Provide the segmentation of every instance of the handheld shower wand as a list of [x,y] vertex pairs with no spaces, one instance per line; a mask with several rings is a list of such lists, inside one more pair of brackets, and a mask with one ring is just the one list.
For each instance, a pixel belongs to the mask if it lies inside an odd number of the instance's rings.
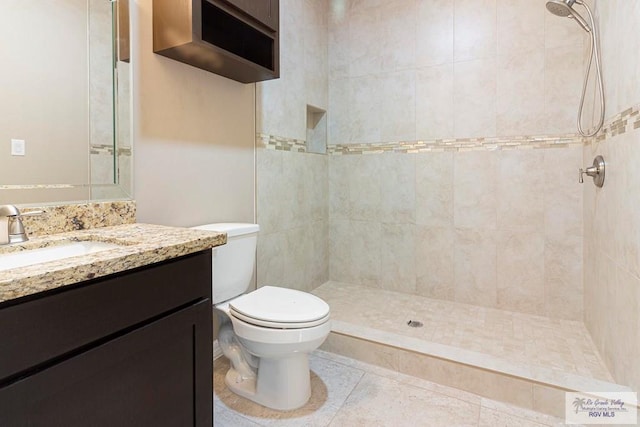
[[[604,123],[605,108],[604,89],[602,76],[600,56],[596,29],[593,15],[588,5],[581,0],[548,0],[545,7],[556,16],[573,18],[590,36],[590,42],[589,61],[585,73],[582,94],[578,112],[577,124],[579,133],[584,136],[589,137],[596,135],[600,130]],[[600,97],[600,117],[597,125],[590,131],[585,131],[582,127],[582,117],[588,81],[594,59],[595,59],[597,80]],[[575,3],[585,8],[589,16],[590,24],[573,8]]]

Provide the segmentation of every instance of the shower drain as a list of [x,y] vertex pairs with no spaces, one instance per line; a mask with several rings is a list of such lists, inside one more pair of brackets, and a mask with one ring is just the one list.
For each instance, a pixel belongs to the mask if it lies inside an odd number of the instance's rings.
[[409,320],[407,323],[408,326],[411,327],[415,328],[422,327],[423,325],[423,323],[419,321],[413,320]]

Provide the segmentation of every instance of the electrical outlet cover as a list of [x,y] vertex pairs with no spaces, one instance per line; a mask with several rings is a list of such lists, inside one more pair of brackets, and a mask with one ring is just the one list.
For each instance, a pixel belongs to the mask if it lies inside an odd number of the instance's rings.
[[24,156],[26,151],[26,145],[24,140],[15,139],[11,139],[11,155],[18,156]]

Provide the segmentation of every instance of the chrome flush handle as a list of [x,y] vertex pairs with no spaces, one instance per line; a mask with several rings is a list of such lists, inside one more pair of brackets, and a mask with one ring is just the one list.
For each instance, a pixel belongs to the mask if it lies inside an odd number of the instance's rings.
[[605,178],[605,162],[602,156],[598,155],[594,160],[592,166],[586,168],[586,170],[579,168],[579,183],[583,183],[584,181],[583,175],[585,174],[592,177],[595,185],[600,188],[603,186]]

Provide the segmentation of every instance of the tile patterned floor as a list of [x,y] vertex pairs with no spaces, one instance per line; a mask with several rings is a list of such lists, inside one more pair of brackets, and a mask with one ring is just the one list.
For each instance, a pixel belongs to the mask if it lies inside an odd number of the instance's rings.
[[214,362],[214,426],[219,427],[295,426],[346,426],[350,427],[391,426],[396,427],[417,426],[535,427],[564,425],[560,419],[483,398],[473,394],[447,387],[322,351],[316,351],[310,358],[312,381],[312,395],[308,404],[298,410],[286,412],[273,411],[234,394],[228,390],[224,382],[224,377],[229,367],[227,359],[222,357]]
[[[312,292],[330,303],[333,319],[400,335],[486,354],[518,364],[547,368],[600,380],[613,382],[612,378],[601,359],[585,327],[581,322],[555,319],[429,298],[355,285],[335,282],[327,282]],[[417,320],[423,323],[424,327],[412,328],[407,326],[408,320]]]

